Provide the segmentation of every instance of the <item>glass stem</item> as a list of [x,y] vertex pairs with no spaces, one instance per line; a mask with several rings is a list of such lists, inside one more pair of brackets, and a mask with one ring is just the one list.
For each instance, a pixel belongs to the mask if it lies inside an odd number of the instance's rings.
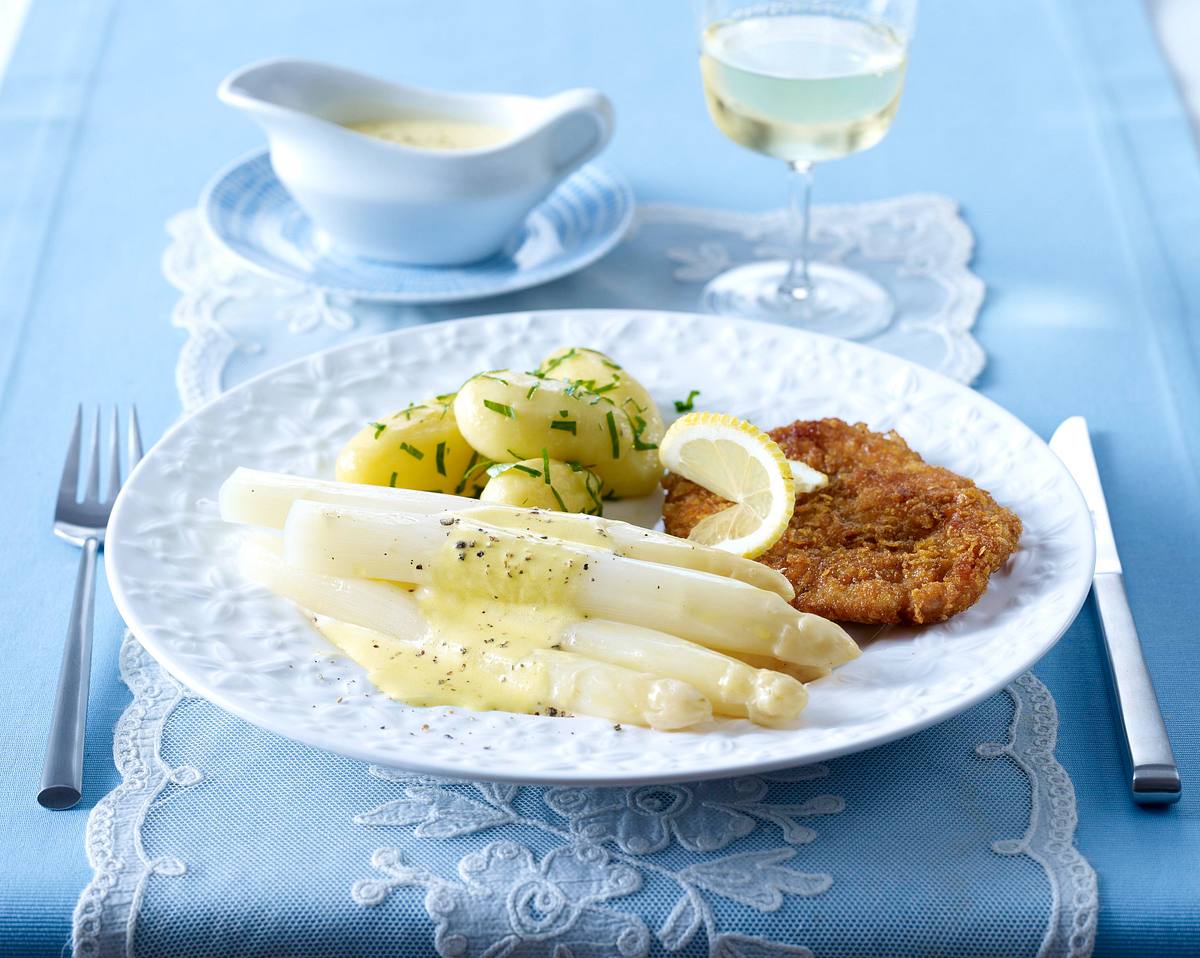
[[810,219],[813,176],[813,163],[809,161],[794,161],[789,163],[789,186],[788,231],[791,249],[789,270],[780,284],[779,293],[781,297],[797,301],[807,301],[813,292],[809,270],[810,256]]

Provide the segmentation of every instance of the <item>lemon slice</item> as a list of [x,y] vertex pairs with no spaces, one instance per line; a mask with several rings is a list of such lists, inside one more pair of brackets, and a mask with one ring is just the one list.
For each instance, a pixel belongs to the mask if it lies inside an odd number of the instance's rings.
[[795,494],[799,495],[815,491],[828,485],[829,480],[827,475],[798,460],[788,460],[791,469],[795,485]]
[[782,450],[766,433],[751,424],[730,415],[704,412],[687,414],[672,424],[659,444],[661,463],[671,471],[734,503],[730,507],[700,520],[688,536],[690,540],[751,558],[762,554],[783,535],[795,507],[795,487],[792,468]]

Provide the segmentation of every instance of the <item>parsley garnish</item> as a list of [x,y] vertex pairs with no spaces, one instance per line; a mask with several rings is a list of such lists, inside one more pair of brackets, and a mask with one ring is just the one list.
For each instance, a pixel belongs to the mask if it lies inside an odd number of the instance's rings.
[[422,451],[406,442],[401,442],[400,449],[419,461],[424,458],[424,454]]
[[445,468],[445,461],[446,443],[442,441],[438,443],[436,450],[436,469],[438,473],[443,476],[447,475]]
[[482,401],[486,408],[498,414],[514,420],[517,418],[515,412],[511,406],[486,399]]
[[374,427],[374,439],[378,440],[379,436],[386,430],[387,426],[384,424],[377,422],[371,422],[367,425]]
[[676,412],[683,413],[693,411],[695,397],[701,394],[701,390],[691,390],[688,394],[686,400],[674,400],[674,405]]
[[616,459],[620,457],[620,449],[619,436],[613,412],[611,410],[606,413],[606,418],[611,444],[611,453],[613,458]]

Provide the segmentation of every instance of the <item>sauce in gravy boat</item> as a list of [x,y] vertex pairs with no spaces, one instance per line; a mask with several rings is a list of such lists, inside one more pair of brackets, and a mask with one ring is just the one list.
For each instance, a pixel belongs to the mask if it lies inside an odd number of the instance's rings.
[[251,115],[268,134],[272,166],[283,185],[339,250],[365,257],[423,265],[455,265],[478,261],[498,252],[520,227],[528,213],[570,173],[605,148],[613,130],[613,110],[607,98],[596,90],[578,89],[543,98],[512,95],[443,93],[407,87],[315,61],[280,59],[253,64],[228,76],[217,91],[221,100]]

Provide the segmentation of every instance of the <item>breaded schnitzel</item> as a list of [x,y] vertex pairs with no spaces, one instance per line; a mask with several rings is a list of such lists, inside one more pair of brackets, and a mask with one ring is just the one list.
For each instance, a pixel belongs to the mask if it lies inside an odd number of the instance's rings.
[[[795,422],[769,433],[789,459],[798,459],[830,476],[829,486],[797,497],[795,512],[783,537],[758,560],[784,573],[796,588],[795,608],[836,620],[877,624],[938,623],[974,604],[987,587],[988,579],[1016,548],[1021,532],[1021,520],[970,480],[926,462],[895,433],[882,434],[835,419]],[[667,532],[684,537],[700,519],[729,505],[727,501],[679,476],[669,473],[663,481],[668,494],[662,511]]]

